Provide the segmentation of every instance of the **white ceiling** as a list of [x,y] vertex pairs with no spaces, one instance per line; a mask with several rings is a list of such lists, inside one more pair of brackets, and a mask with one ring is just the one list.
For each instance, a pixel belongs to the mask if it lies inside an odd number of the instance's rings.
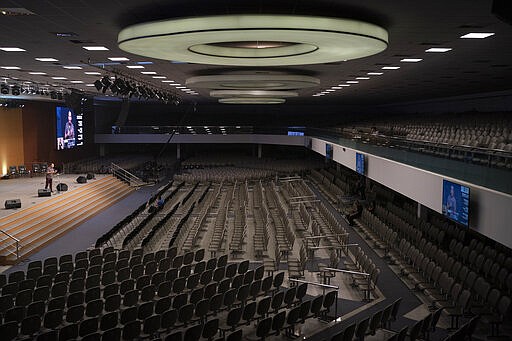
[[[512,26],[497,19],[491,12],[492,1],[472,0],[393,1],[371,0],[290,1],[190,0],[171,1],[115,0],[31,0],[23,1],[5,0],[0,3],[1,8],[25,8],[35,14],[20,16],[0,15],[0,47],[22,47],[26,52],[0,52],[0,66],[19,66],[20,70],[0,70],[0,76],[43,83],[56,84],[71,88],[94,90],[83,85],[97,80],[100,76],[88,76],[83,72],[102,71],[86,63],[109,63],[108,57],[129,57],[128,66],[144,60],[154,62],[143,69],[128,69],[125,65],[105,66],[105,71],[114,69],[166,89],[175,89],[148,75],[142,75],[139,71],[152,71],[183,84],[187,78],[195,76],[247,72],[282,72],[307,75],[320,78],[322,84],[316,88],[300,90],[299,97],[288,99],[286,103],[323,104],[380,104],[495,91],[510,89],[512,76]],[[176,63],[131,55],[117,48],[117,33],[129,24],[171,17],[234,13],[279,13],[329,15],[339,17],[355,17],[379,24],[388,30],[390,43],[387,50],[377,55],[357,60],[328,64],[265,68],[231,67]],[[379,75],[321,97],[312,97],[318,92],[367,74],[369,72],[385,72]],[[216,103],[216,99],[210,98],[208,90],[194,89],[200,93],[195,96],[180,93],[183,101]],[[494,32],[494,36],[484,39],[459,39],[468,32]],[[445,53],[425,53],[428,47],[449,46],[453,51]],[[110,51],[87,51],[81,46],[100,45],[108,47]],[[37,57],[55,57],[59,62],[36,62]],[[420,63],[401,63],[401,58],[423,58]],[[77,35],[70,37],[57,37],[55,32],[71,32]],[[387,65],[400,66],[399,70],[380,70]],[[69,70],[62,67],[80,64],[81,70]],[[28,72],[44,72],[48,75],[32,75]],[[68,78],[64,80],[51,79],[59,76]],[[69,83],[78,80],[85,84]]]

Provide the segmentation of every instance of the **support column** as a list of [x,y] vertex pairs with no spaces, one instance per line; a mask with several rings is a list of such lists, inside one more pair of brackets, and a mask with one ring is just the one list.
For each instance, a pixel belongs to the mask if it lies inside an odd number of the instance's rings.
[[262,145],[260,144],[258,144],[258,159],[261,159],[262,155]]
[[105,144],[100,144],[99,147],[99,153],[100,157],[104,157],[105,155]]
[[180,160],[181,158],[181,150],[179,142],[177,145],[176,143],[176,156],[177,160]]

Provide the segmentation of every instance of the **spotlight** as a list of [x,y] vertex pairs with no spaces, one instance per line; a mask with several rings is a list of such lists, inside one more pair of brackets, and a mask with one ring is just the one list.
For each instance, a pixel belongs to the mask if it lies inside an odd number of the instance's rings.
[[109,76],[104,76],[101,81],[101,82],[103,86],[102,93],[105,93],[107,89],[111,86],[112,82],[110,81]]
[[12,95],[17,96],[21,95],[20,94],[20,90],[21,90],[19,86],[17,85],[16,85],[12,87],[11,91]]
[[51,91],[50,94],[51,99],[57,99],[57,93],[55,91]]
[[94,83],[94,85],[98,92],[99,91],[102,89],[103,85],[101,81],[100,80],[96,80]]
[[1,94],[5,94],[4,95],[9,93],[9,86],[6,84],[1,84],[1,91],[0,89]]

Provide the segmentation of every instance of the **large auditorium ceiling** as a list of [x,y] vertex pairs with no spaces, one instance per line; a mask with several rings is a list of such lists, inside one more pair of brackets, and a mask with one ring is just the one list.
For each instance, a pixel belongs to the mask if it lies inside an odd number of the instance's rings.
[[[4,14],[0,16],[0,74],[9,84],[27,82],[47,84],[96,92],[92,84],[106,74],[120,74],[178,93],[184,102],[217,103],[222,98],[224,103],[239,102],[240,98],[248,98],[257,104],[259,95],[279,104],[281,96],[289,104],[380,104],[509,90],[512,76],[512,25],[503,22],[491,13],[492,1],[440,0],[425,1],[337,0],[296,1],[184,0],[149,1],[141,0],[19,0],[4,0],[0,4]],[[388,33],[388,46],[384,51],[361,58],[349,60],[317,60],[312,64],[292,63],[285,65],[264,62],[217,65],[196,60],[167,60],[140,55],[127,52],[118,46],[118,35],[125,27],[158,20],[200,18],[196,25],[207,30],[209,16],[231,16],[239,14],[324,17],[354,20],[381,28]],[[260,42],[253,34],[241,41],[240,36],[232,41],[200,46],[196,50],[205,54],[235,46],[257,44],[261,47],[278,47],[284,51],[302,49],[307,55],[314,44],[298,45],[294,40],[303,39],[290,37],[287,41],[274,41],[268,33]],[[489,37],[478,39],[460,38],[468,33],[492,33]],[[321,35],[310,38],[318,40],[318,45],[339,45]],[[220,87],[224,79],[237,79],[232,88]],[[322,21],[305,21],[306,26],[321,27]],[[109,50],[85,50],[92,46],[102,46]],[[167,41],[167,50],[173,52],[173,41]],[[274,18],[271,22],[286,22]]]

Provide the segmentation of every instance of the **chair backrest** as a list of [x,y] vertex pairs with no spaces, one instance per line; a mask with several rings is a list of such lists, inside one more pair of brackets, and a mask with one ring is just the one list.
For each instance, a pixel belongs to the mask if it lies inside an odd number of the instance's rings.
[[354,323],[345,328],[343,332],[343,341],[352,341],[353,338],[355,333],[356,328],[356,324]]

